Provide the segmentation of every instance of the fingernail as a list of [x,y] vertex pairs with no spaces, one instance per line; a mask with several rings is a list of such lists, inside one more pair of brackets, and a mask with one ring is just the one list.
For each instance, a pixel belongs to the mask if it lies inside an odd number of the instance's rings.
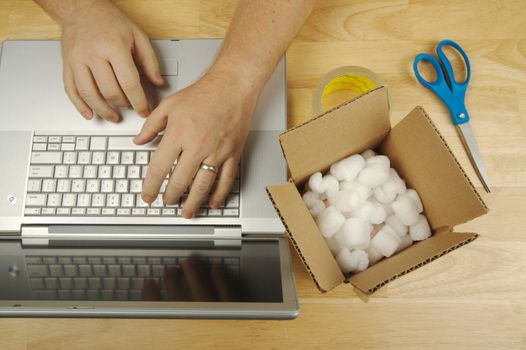
[[215,202],[216,201],[211,201],[209,204],[211,208],[216,209],[219,207],[219,203]]
[[86,119],[90,120],[92,117],[92,113],[89,111],[85,111],[80,114]]
[[149,203],[153,202],[154,199],[155,198],[149,195],[142,195],[143,201]]

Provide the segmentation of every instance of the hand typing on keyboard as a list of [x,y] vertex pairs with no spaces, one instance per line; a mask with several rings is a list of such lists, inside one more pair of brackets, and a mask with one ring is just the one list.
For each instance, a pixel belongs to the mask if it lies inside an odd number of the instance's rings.
[[160,74],[157,60],[148,38],[145,33],[109,1],[69,1],[37,0],[63,27],[62,51],[64,64],[63,69],[64,84],[66,92],[78,111],[87,119],[92,119],[94,112],[103,119],[114,122],[120,119],[115,107],[126,107],[130,105],[143,117],[149,116],[149,108],[145,93],[140,83],[140,78],[134,60],[139,64],[147,77],[156,85],[163,85],[163,80]]
[[[170,176],[163,198],[165,204],[176,204],[190,186],[189,194],[184,204],[182,216],[189,219],[196,215],[199,208],[211,192],[208,205],[212,208],[218,208],[225,200],[234,182],[240,159],[249,129],[251,115],[255,106],[256,99],[259,91],[237,74],[220,73],[213,70],[195,84],[168,97],[152,112],[135,139],[136,144],[144,144],[155,138],[161,130],[165,130],[164,135],[156,150],[151,157],[142,189],[142,198],[145,203],[152,203],[156,199],[166,176]],[[206,164],[218,168],[218,174],[202,167]],[[217,176],[217,186],[213,188]]]

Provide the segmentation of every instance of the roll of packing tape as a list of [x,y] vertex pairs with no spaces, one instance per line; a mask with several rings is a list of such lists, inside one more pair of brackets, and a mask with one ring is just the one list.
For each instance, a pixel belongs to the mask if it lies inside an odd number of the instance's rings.
[[329,72],[321,79],[316,88],[313,98],[313,110],[315,115],[320,114],[373,89],[380,86],[385,85],[383,80],[377,74],[370,70],[362,67],[354,66],[347,66],[337,68]]

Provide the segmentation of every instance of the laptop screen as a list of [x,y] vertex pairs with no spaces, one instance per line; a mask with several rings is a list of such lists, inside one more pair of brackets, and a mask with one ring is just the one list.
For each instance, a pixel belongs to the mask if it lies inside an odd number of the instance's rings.
[[0,300],[97,301],[166,301],[201,302],[279,303],[283,300],[279,245],[276,239],[255,240],[251,239],[218,245],[212,241],[193,241],[161,242],[145,248],[145,244],[136,243],[126,247],[104,243],[105,247],[86,246],[66,247],[27,248],[15,241],[0,241]]

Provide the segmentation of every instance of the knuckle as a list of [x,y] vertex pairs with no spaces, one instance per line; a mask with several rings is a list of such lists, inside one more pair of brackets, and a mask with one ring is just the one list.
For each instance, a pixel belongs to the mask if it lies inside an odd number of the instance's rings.
[[150,163],[150,164],[147,171],[148,175],[150,175],[154,177],[164,177],[167,173],[168,171],[163,167],[156,164],[154,164]]
[[130,79],[126,79],[121,82],[121,87],[126,91],[128,91],[133,92],[138,90],[140,86],[140,82],[138,78],[132,78]]
[[203,181],[197,181],[193,183],[191,189],[192,191],[199,195],[207,194],[209,191],[210,187],[210,183]]
[[187,189],[188,185],[185,182],[180,179],[179,179],[172,177],[172,178],[170,181],[170,186],[173,190],[177,192],[181,192]]

